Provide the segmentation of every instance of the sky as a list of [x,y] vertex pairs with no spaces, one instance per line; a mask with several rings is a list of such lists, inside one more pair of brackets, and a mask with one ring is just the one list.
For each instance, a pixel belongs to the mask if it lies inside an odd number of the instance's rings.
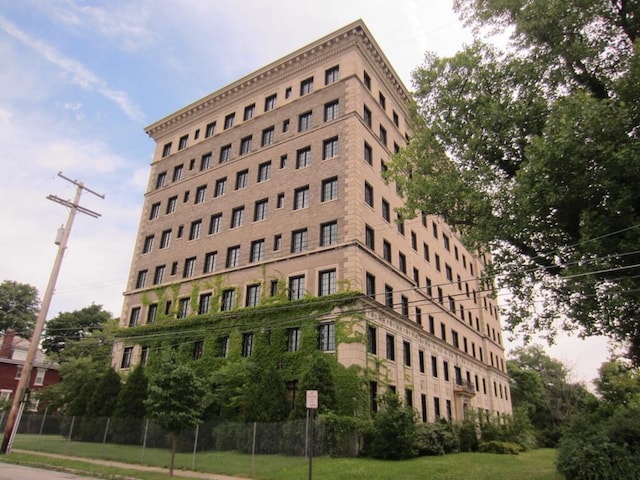
[[[58,247],[54,244],[57,229],[67,221],[68,209],[46,198],[49,194],[71,201],[77,188],[57,174],[79,181],[105,199],[85,191],[79,204],[102,215],[98,218],[77,214],[47,318],[97,303],[119,318],[154,147],[144,127],[255,70],[358,19],[362,19],[405,84],[411,89],[411,71],[421,64],[427,50],[442,56],[452,55],[472,40],[471,30],[464,27],[451,7],[454,0],[323,0],[321,9],[293,0],[0,0],[0,164],[4,173],[0,177],[0,281],[11,280],[35,286],[44,295]],[[609,354],[604,339],[583,340],[562,336],[548,353],[570,367],[576,381],[590,381]],[[508,347],[519,344],[516,338]]]

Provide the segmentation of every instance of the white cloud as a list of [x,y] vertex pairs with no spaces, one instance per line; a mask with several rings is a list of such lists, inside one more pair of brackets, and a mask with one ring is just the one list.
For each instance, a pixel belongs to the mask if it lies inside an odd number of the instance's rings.
[[89,91],[96,91],[116,104],[132,120],[140,121],[144,119],[142,112],[129,98],[126,92],[119,91],[111,89],[107,83],[77,61],[63,54],[44,41],[31,37],[0,14],[0,27],[23,44],[43,56],[46,60],[55,65],[61,70],[69,81]]

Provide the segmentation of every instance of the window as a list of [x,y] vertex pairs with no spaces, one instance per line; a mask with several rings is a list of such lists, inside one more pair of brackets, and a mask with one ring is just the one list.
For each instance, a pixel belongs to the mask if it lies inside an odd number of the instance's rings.
[[121,362],[121,368],[128,368],[131,366],[131,362],[133,350],[133,347],[125,347],[123,351],[123,354]]
[[406,274],[407,270],[406,256],[401,252],[400,251],[398,255],[399,259],[399,268],[401,272]]
[[437,271],[441,271],[441,269],[440,256],[437,254],[435,254],[435,266]]
[[425,373],[425,368],[424,351],[420,350],[419,350],[418,354],[419,360],[419,370],[421,373]]
[[450,241],[449,237],[445,234],[442,235],[444,248],[448,251],[450,251]]
[[150,211],[149,219],[151,220],[155,219],[159,217],[160,209],[160,205],[161,207],[160,201],[156,203],[152,204]]
[[455,348],[459,348],[459,335],[457,331],[453,330],[452,331],[452,344]]
[[250,135],[242,138],[240,144],[240,148],[239,152],[241,156],[242,155],[250,153],[252,144],[252,136]]
[[188,140],[188,135],[185,135],[181,137],[180,136],[178,150],[182,150],[182,149],[186,148]]
[[443,374],[444,380],[448,382],[449,380],[449,364],[447,360],[443,361]]
[[223,196],[225,193],[227,181],[226,177],[219,179],[215,182],[214,198],[217,197]]
[[365,71],[363,74],[363,81],[366,88],[370,90],[371,88],[371,78],[367,72]]
[[243,120],[247,121],[253,118],[255,114],[255,103],[245,107],[244,111]]
[[285,92],[285,98],[287,99],[291,97],[292,93],[292,87],[286,87]]
[[300,88],[300,96],[302,96],[311,93],[313,90],[313,77],[311,77],[301,81]]
[[148,253],[152,250],[153,243],[154,239],[154,235],[148,235],[150,236],[146,236],[144,240],[142,252],[143,254]]
[[275,108],[276,106],[277,98],[277,94],[273,94],[265,98],[265,102],[264,111],[266,112],[271,110]]
[[426,261],[430,261],[430,253],[429,246],[425,243],[423,243],[423,256]]
[[377,353],[377,332],[374,326],[369,325],[367,328],[367,352],[376,355]]
[[328,85],[337,81],[338,81],[339,77],[339,66],[335,66],[325,70],[325,85]]
[[386,337],[386,358],[391,361],[395,361],[395,338],[392,334],[387,334]]
[[429,328],[429,333],[433,335],[435,335],[435,320],[433,316],[431,315],[428,316]]
[[190,191],[191,190],[188,190],[184,192],[184,195],[183,202],[186,203],[189,201]]
[[177,196],[174,196],[169,198],[167,203],[166,214],[170,214],[175,212],[177,203]]
[[267,218],[268,208],[268,199],[263,199],[255,202],[254,215],[254,221],[258,221],[263,220]]
[[337,289],[336,278],[336,271],[334,268],[333,270],[321,271],[319,274],[319,296],[323,296],[330,295],[336,293]]
[[436,418],[439,418],[441,416],[440,405],[440,401],[439,397],[434,397],[434,414]]
[[183,225],[179,225],[177,233],[177,238],[182,238],[183,230]]
[[328,222],[320,225],[320,246],[324,246],[333,245],[337,243],[337,221]]
[[224,122],[224,128],[225,130],[230,128],[233,127],[234,122],[235,118],[235,113],[231,113],[227,115],[226,116]]
[[381,125],[380,124],[379,131],[379,137],[382,144],[386,146],[387,144],[387,132],[385,128]]
[[383,240],[383,257],[387,262],[391,262],[392,253],[391,249],[391,245],[387,240]]
[[290,277],[289,282],[289,300],[298,300],[303,298],[304,294],[305,283],[305,279],[304,275]]
[[147,270],[140,270],[137,275],[135,288],[142,288],[145,286],[147,274]]
[[282,169],[286,167],[287,163],[287,155],[285,154],[280,156],[280,167],[278,168]]
[[327,122],[334,120],[339,117],[339,103],[338,99],[333,101],[329,102],[324,105],[324,121]]
[[434,238],[438,238],[438,228],[436,223],[434,222],[432,222],[432,231]]
[[426,276],[425,281],[425,288],[427,295],[431,297],[433,296],[432,291],[432,282],[430,278]]
[[172,181],[175,182],[179,181],[181,178],[183,170],[183,164],[181,164],[174,167],[172,178]]
[[200,340],[194,342],[193,350],[192,355],[193,359],[196,360],[200,359],[202,357],[203,351],[204,341]]
[[417,287],[419,287],[420,275],[419,271],[417,268],[413,267],[413,279]]
[[294,352],[299,350],[301,337],[301,333],[300,328],[287,328],[287,350],[290,352]]
[[159,173],[156,179],[156,189],[160,188],[164,186],[166,182],[166,172],[163,172]]
[[298,131],[301,132],[308,130],[312,127],[312,111],[308,111],[299,115],[298,120]]
[[159,304],[155,303],[154,304],[150,304],[147,311],[147,323],[150,324],[154,323],[156,319],[158,310],[158,305]]
[[189,240],[195,240],[199,238],[200,236],[201,229],[202,223],[201,219],[194,221],[191,223],[189,236]]
[[273,250],[275,251],[279,251],[281,248],[281,243],[282,237],[280,234],[276,234],[275,236],[274,234]]
[[386,108],[386,99],[382,92],[379,92],[379,103],[383,110],[384,109]]
[[367,126],[371,127],[372,123],[372,117],[371,110],[365,105],[363,108],[363,117],[364,121]]
[[364,202],[372,208],[373,208],[373,187],[366,182],[364,182]]
[[451,282],[452,281],[453,281],[452,269],[449,265],[445,263],[445,275],[447,280]]
[[444,323],[440,323],[441,335],[441,339],[446,342],[447,338],[446,331],[446,327]]
[[200,171],[202,171],[210,168],[211,158],[211,154],[210,152],[205,154],[201,157],[200,167]]
[[217,213],[212,215],[211,214],[210,220],[209,231],[209,235],[218,233],[221,231],[222,219],[222,215],[221,213]]
[[337,177],[333,177],[328,179],[324,179],[322,182],[321,201],[324,202],[336,199],[338,196],[338,181]]
[[215,121],[206,125],[205,136],[205,138],[208,138],[214,135],[216,126],[216,122]]
[[384,160],[381,160],[381,166],[380,164],[381,170],[381,177],[384,179],[388,178],[387,177],[388,167]]
[[365,283],[366,295],[367,295],[375,299],[376,291],[376,280],[375,276],[367,272],[366,275],[365,279]]
[[319,350],[324,351],[331,351],[335,350],[335,325],[332,321],[331,323],[326,323],[318,325],[318,346]]
[[338,156],[339,152],[339,145],[338,136],[333,138],[329,139],[323,141],[323,160],[329,159]]
[[382,199],[382,216],[385,221],[390,222],[390,206],[388,202],[384,199]]
[[401,314],[406,317],[410,316],[409,315],[409,302],[407,297],[403,295],[401,297]]
[[197,257],[191,257],[185,260],[185,261],[183,273],[183,277],[186,278],[193,276],[195,272],[196,258]]
[[271,144],[274,143],[275,139],[275,131],[273,126],[268,128],[267,128],[262,131],[262,135],[261,146],[266,146]]
[[284,119],[282,125],[282,132],[285,133],[289,131],[290,127],[290,120],[288,119]]
[[222,294],[221,303],[221,311],[228,311],[234,308],[235,302],[235,289],[231,288],[232,289],[227,289],[223,290]]
[[235,190],[239,190],[247,187],[248,181],[248,170],[244,170],[237,173],[236,176]]
[[136,326],[139,322],[141,307],[135,307],[131,309],[131,310],[129,322],[129,327],[131,327]]
[[244,206],[240,206],[242,207],[237,207],[232,210],[232,215],[230,227],[235,228],[239,227],[243,224],[244,212]]
[[188,309],[190,301],[190,298],[181,298],[178,303],[178,307],[177,318],[186,318],[188,314]]
[[228,247],[227,251],[226,268],[230,268],[237,267],[239,264],[240,250],[240,246]]
[[278,193],[277,198],[276,208],[278,209],[283,208],[284,205],[285,195],[283,192],[279,192],[281,193]]
[[170,243],[171,231],[171,229],[167,229],[169,230],[164,230],[161,235],[161,239],[159,248],[161,249],[168,248]]
[[257,240],[251,242],[250,258],[250,262],[256,262],[264,260],[265,250],[265,239],[261,239]]
[[206,197],[207,185],[203,185],[196,188],[195,204],[203,203],[205,201]]
[[310,165],[311,159],[311,147],[306,147],[297,151],[296,162],[296,169],[304,168]]
[[399,127],[399,117],[396,111],[395,110],[392,112],[392,116],[394,124],[395,125],[398,127]]
[[302,252],[307,250],[307,228],[298,230],[292,232],[291,251],[293,253],[297,253]]
[[242,336],[242,356],[245,357],[250,357],[252,352],[253,352],[253,333],[243,333]]
[[407,341],[403,341],[403,353],[404,365],[409,367],[410,365],[411,367],[411,347],[409,342]]
[[246,297],[246,306],[249,307],[257,306],[259,302],[260,298],[260,294],[261,288],[260,284],[253,284],[247,286]]
[[437,357],[433,356],[431,356],[431,364],[432,376],[436,378],[438,377],[438,368]]
[[258,168],[258,177],[257,179],[258,183],[261,182],[265,181],[270,179],[271,169],[271,161],[261,163]]
[[231,158],[231,148],[232,148],[231,144],[223,146],[220,150],[219,161],[220,164],[228,162]]
[[163,150],[162,157],[166,157],[170,155],[171,153],[172,143],[170,142],[163,146]]
[[294,190],[294,200],[293,209],[296,210],[309,207],[309,186],[304,186]]
[[393,297],[393,287],[389,286],[390,285],[385,284],[385,305],[390,308],[393,308],[394,304]]
[[366,141],[364,144],[364,160],[370,165],[372,165],[373,161],[373,155],[372,148]]
[[229,348],[229,337],[227,336],[223,336],[218,338],[218,355],[221,357],[226,358],[228,354]]
[[164,265],[160,265],[155,267],[153,283],[156,285],[159,284],[163,282],[164,274],[165,274],[166,266]]
[[419,325],[422,325],[422,310],[420,307],[416,307],[415,310],[416,319],[416,323]]
[[365,225],[365,245],[369,248],[373,250],[375,250],[375,234],[374,230],[371,226],[367,225]]
[[203,269],[203,273],[210,273],[214,271],[215,271],[217,259],[217,251],[213,251],[205,254]]

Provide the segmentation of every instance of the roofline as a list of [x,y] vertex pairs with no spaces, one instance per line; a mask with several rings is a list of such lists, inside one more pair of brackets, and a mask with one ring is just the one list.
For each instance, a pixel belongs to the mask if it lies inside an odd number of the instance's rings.
[[364,23],[361,18],[351,23],[253,72],[168,115],[146,127],[145,132],[152,137],[160,130],[168,127],[175,122],[194,115],[218,101],[267,77],[274,75],[309,54],[352,36],[360,37],[367,48],[368,52],[380,67],[382,71],[391,81],[407,102],[412,97],[397,73]]

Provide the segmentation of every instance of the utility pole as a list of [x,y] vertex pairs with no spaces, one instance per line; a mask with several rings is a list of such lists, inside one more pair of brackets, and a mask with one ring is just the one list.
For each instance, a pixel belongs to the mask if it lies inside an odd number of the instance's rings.
[[89,189],[81,182],[67,178],[59,171],[58,176],[75,185],[76,189],[74,201],[65,200],[53,195],[48,195],[47,198],[70,209],[66,225],[59,230],[55,242],[58,246],[58,251],[49,280],[45,294],[43,298],[40,311],[35,324],[29,347],[23,366],[20,377],[6,423],[2,443],[0,449],[0,454],[9,454],[24,405],[27,400],[28,386],[33,363],[36,355],[58,276],[75,216],[77,212],[83,213],[97,219],[101,214],[78,205],[83,189],[103,199],[106,197]]

